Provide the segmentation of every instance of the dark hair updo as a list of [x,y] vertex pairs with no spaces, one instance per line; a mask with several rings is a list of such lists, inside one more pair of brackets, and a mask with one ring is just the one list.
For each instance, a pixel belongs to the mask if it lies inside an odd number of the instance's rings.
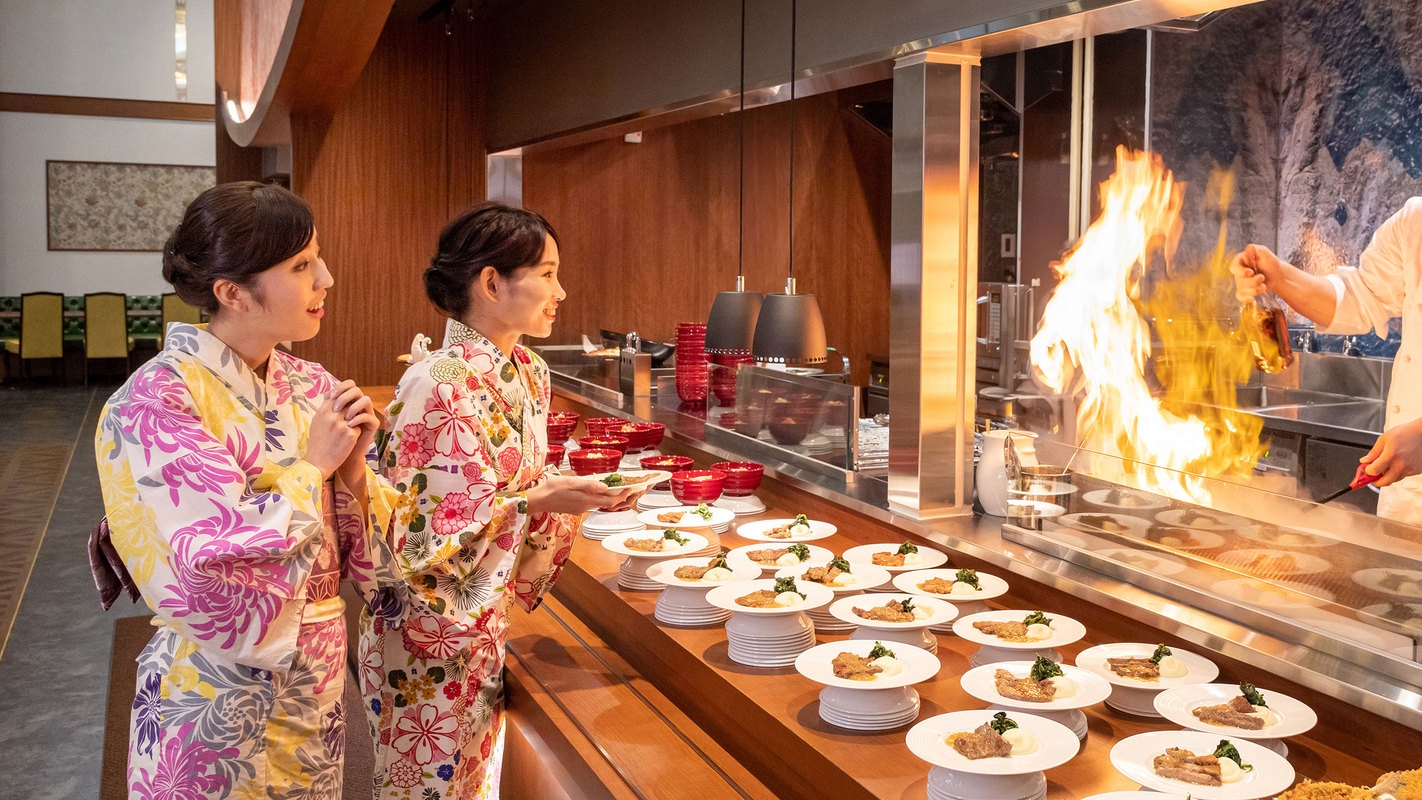
[[440,234],[437,254],[423,274],[427,297],[441,311],[458,319],[466,313],[469,301],[469,290],[486,266],[491,266],[504,276],[510,276],[520,268],[536,265],[545,248],[546,237],[558,242],[558,237],[547,220],[537,213],[490,201],[475,206],[449,222]]
[[220,184],[203,192],[188,205],[183,218],[166,243],[163,256],[163,275],[185,302],[211,314],[220,308],[213,290],[215,282],[224,279],[245,287],[255,276],[303,251],[314,237],[314,219],[310,206],[290,191],[274,184],[245,181]]

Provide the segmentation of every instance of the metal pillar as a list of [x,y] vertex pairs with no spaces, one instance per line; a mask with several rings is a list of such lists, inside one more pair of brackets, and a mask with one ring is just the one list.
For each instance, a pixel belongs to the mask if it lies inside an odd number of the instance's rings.
[[892,205],[889,500],[891,509],[918,519],[970,513],[973,496],[973,440],[976,332],[979,99],[979,59],[975,56],[923,52],[897,61],[894,74]]

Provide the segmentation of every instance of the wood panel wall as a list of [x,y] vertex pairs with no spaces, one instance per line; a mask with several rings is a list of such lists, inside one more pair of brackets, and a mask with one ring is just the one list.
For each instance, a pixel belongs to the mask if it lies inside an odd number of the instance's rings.
[[[548,217],[562,240],[563,282],[568,294],[550,343],[577,342],[584,332],[595,339],[599,328],[638,331],[644,338],[671,339],[678,321],[705,321],[717,291],[733,289],[738,257],[741,158],[740,121],[735,113],[645,132],[641,145],[614,139],[579,146],[527,152],[524,157],[524,204]],[[867,353],[888,351],[890,160],[890,139],[847,110],[849,95],[827,93],[796,100],[794,108],[794,271],[800,293],[815,293],[824,314],[828,343],[846,355],[857,383],[867,381]],[[744,271],[748,290],[783,292],[789,261],[789,105],[781,103],[745,112]]]
[[439,341],[445,324],[425,298],[421,275],[435,249],[438,232],[450,216],[484,197],[482,78],[477,62],[478,32],[468,23],[457,24],[447,37],[442,18],[422,24],[414,18],[418,10],[401,6],[393,11],[373,53],[344,106],[330,119],[295,113],[292,120],[292,187],[313,206],[323,254],[337,281],[328,296],[322,333],[310,342],[295,345],[296,355],[321,362],[336,375],[370,386],[396,383],[403,369],[394,357],[406,352],[415,333],[422,332]]

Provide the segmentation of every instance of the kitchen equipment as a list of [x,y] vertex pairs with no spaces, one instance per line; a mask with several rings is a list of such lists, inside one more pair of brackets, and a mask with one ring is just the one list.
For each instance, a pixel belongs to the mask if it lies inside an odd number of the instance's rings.
[[1025,377],[1030,363],[1028,356],[1031,336],[1036,327],[1034,300],[1034,287],[1015,284],[982,282],[978,284],[977,315],[977,382],[979,386],[993,385],[1009,390],[1015,389]]
[[1317,501],[1316,505],[1322,505],[1338,498],[1347,493],[1364,487],[1376,481],[1380,476],[1370,475],[1365,472],[1367,464],[1360,464],[1352,481],[1345,487]]
[[1289,367],[1294,360],[1289,337],[1286,316],[1281,303],[1271,295],[1263,294],[1242,305],[1240,331],[1249,345],[1257,368],[1266,373],[1278,373]]

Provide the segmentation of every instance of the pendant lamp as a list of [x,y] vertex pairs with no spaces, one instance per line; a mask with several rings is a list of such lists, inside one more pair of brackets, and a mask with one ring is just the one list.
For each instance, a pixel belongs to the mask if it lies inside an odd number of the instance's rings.
[[751,352],[756,361],[794,366],[825,363],[827,356],[824,322],[817,302],[813,294],[797,294],[793,268],[794,127],[796,15],[796,1],[791,0],[792,17],[790,94],[789,101],[789,163],[790,171],[789,227],[789,265],[785,294],[768,294],[762,303],[755,328]]
[[742,0],[741,17],[740,108],[738,115],[740,142],[739,154],[740,168],[738,224],[738,272],[734,291],[718,292],[707,321],[705,351],[715,355],[733,355],[740,356],[749,354],[763,300],[762,292],[744,292],[743,260],[744,250],[744,190],[745,168],[744,151],[745,129],[745,31],[746,23],[745,0]]

